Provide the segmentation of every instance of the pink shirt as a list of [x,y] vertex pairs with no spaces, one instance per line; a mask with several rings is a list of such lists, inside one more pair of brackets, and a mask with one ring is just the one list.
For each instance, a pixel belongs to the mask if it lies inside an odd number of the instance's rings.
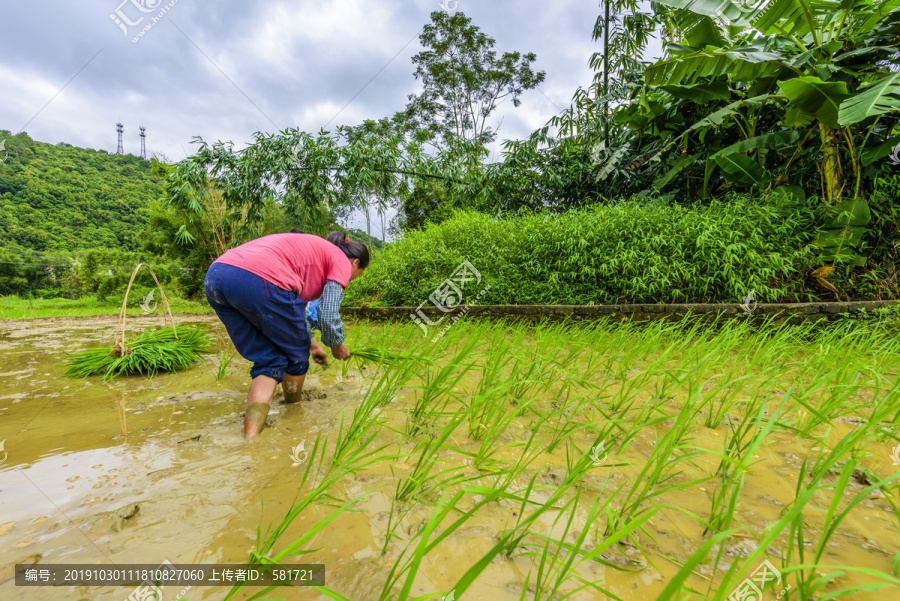
[[215,261],[246,270],[285,290],[291,290],[306,302],[313,301],[321,296],[326,280],[335,280],[345,289],[349,283],[352,270],[351,262],[339,247],[315,235],[290,233],[267,235],[227,251]]

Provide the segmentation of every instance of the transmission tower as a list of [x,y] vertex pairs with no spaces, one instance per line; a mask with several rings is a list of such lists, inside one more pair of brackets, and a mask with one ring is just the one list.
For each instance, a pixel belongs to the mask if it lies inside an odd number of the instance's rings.
[[123,139],[124,127],[122,123],[117,123],[118,143],[117,150],[117,154],[122,155],[124,154],[123,143]]
[[142,159],[147,160],[146,149],[146,127],[140,125],[141,151],[141,155]]

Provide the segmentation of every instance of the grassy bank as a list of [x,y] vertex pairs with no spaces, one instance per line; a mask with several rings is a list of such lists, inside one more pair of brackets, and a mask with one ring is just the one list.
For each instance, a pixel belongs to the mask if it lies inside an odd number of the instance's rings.
[[[118,315],[121,309],[121,299],[110,298],[104,301],[91,297],[87,297],[75,300],[63,299],[24,299],[17,296],[1,296],[0,301],[0,319],[29,319],[59,317],[76,317],[94,315]],[[173,312],[205,313],[213,310],[205,303],[175,298],[169,298],[170,305]],[[139,303],[129,303],[128,315],[140,315],[144,312]],[[162,311],[162,306],[156,306],[156,312]]]

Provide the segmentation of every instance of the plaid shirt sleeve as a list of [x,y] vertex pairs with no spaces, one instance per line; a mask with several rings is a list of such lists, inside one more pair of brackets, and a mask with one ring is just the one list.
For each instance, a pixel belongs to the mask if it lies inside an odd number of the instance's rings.
[[322,342],[324,346],[332,348],[343,343],[345,339],[342,320],[339,311],[344,293],[343,287],[337,282],[333,280],[327,280],[322,293],[319,304],[317,325],[322,334]]

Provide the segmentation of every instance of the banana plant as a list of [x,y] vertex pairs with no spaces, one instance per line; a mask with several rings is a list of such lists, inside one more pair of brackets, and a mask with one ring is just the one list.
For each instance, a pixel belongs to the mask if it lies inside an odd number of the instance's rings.
[[[690,156],[669,158],[668,171],[656,181],[656,187],[668,186],[681,171],[703,165],[702,198],[716,172],[731,185],[780,191],[783,196],[804,196],[792,183],[787,171],[801,150],[808,157],[810,134],[818,132],[816,159],[822,196],[828,205],[825,223],[816,238],[821,260],[863,265],[863,238],[872,217],[861,189],[863,170],[890,152],[900,140],[897,134],[900,110],[900,74],[891,70],[888,59],[899,56],[897,29],[900,24],[900,0],[658,0],[654,5],[657,17],[674,43],[668,45],[666,56],[646,69],[644,86],[619,116],[643,127],[677,111],[684,114],[684,102],[706,110],[706,115],[669,136],[664,148],[689,146],[689,139],[699,151]],[[775,156],[792,156],[777,178],[765,160]],[[723,133],[731,142],[722,146]],[[849,167],[854,178],[844,176]]]
[[[896,39],[891,40],[890,24],[900,22],[900,0],[872,0],[833,2],[814,2],[810,0],[755,0],[734,3],[728,0],[660,0],[656,4],[660,19],[680,43],[668,45],[666,57],[646,69],[646,87],[656,92],[657,105],[662,91],[702,105],[714,99],[724,102],[724,90],[741,91],[744,98],[766,92],[767,100],[782,112],[778,131],[758,135],[740,126],[738,111],[728,109],[744,140],[716,152],[713,162],[733,183],[759,184],[763,166],[745,153],[765,148],[778,149],[786,141],[795,142],[800,130],[814,124],[819,132],[822,177],[826,199],[833,205],[842,195],[844,184],[839,146],[845,143],[857,180],[853,197],[858,197],[861,160],[868,137],[857,144],[849,127],[882,115],[900,112],[900,75],[878,66],[878,61],[897,52]],[[886,153],[887,139],[879,147],[878,153]],[[652,107],[652,101],[643,100],[643,106]],[[797,135],[779,135],[792,129]]]

